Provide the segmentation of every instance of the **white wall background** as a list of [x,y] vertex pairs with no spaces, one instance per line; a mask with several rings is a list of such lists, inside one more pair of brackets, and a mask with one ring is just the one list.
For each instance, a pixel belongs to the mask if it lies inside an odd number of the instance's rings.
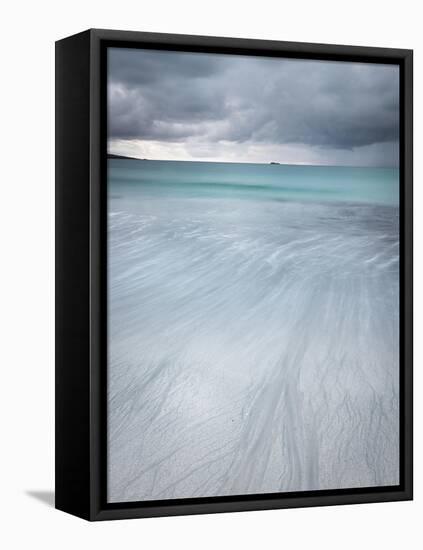
[[[419,154],[422,150],[423,44],[420,9],[418,1],[340,0],[262,0],[252,3],[245,0],[171,0],[137,1],[123,0],[17,1],[2,5],[0,41],[0,186],[0,316],[1,328],[0,362],[2,373],[0,388],[0,545],[4,548],[120,548],[137,547],[146,549],[189,548],[292,548],[335,549],[421,547],[423,507],[422,501],[423,467],[422,435],[423,399],[419,399],[422,377],[419,369],[421,361],[422,292],[418,285],[422,275],[421,244],[423,227],[421,205],[423,182]],[[415,501],[411,502],[125,521],[91,524],[57,511],[47,504],[54,486],[54,69],[54,41],[90,27],[300,41],[415,48],[415,213],[416,266],[415,433]]]

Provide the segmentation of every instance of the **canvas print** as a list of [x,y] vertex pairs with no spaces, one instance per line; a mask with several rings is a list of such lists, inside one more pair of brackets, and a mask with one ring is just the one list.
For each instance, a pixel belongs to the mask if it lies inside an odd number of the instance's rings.
[[107,52],[108,106],[107,196],[108,200],[108,307],[107,498],[109,503],[393,486],[399,483],[399,65],[109,47]]

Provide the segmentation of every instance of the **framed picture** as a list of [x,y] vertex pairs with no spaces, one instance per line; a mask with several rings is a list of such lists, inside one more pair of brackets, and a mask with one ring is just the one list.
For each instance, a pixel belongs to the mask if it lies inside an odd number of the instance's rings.
[[404,500],[412,499],[412,51],[406,50],[96,30],[89,30],[56,43],[56,508],[92,520]]

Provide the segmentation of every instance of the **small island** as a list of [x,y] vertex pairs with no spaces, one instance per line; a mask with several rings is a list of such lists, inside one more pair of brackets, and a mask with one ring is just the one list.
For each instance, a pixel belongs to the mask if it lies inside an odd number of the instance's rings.
[[279,165],[282,163],[278,162],[275,162],[273,161],[268,164],[273,165]]

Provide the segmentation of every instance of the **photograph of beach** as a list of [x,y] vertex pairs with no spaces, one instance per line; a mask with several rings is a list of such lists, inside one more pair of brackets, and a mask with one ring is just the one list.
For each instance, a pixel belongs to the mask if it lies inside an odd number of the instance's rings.
[[108,47],[108,135],[107,186],[108,232],[107,499],[109,503],[392,486],[399,485],[399,70],[397,65]]

